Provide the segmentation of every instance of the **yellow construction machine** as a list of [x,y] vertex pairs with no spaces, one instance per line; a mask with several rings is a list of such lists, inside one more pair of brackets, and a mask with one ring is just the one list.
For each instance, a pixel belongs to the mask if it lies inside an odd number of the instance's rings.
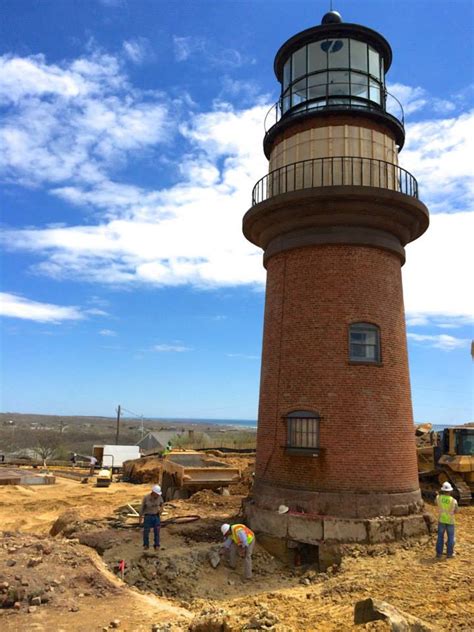
[[109,487],[112,481],[112,470],[106,467],[100,469],[96,477],[96,487]]
[[474,426],[456,426],[448,427],[439,432],[433,431],[428,423],[416,428],[417,440],[418,466],[421,491],[427,496],[432,495],[434,489],[446,481],[450,482],[454,489],[453,495],[458,501],[460,505],[466,505],[470,503],[474,494]]

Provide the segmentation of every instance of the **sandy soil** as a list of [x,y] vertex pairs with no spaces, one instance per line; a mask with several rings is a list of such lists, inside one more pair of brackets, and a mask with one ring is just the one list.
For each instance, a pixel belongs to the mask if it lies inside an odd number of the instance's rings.
[[[0,598],[13,588],[26,591],[18,610],[7,608],[0,610],[0,628],[7,631],[102,630],[115,619],[120,619],[120,629],[129,632],[151,630],[154,623],[161,630],[204,632],[235,632],[246,629],[270,629],[276,632],[375,630],[389,630],[388,623],[378,622],[356,627],[352,624],[354,605],[358,600],[370,597],[383,600],[444,630],[465,631],[474,629],[473,569],[474,549],[474,507],[461,508],[457,521],[457,557],[437,563],[434,557],[434,537],[393,545],[353,549],[340,568],[326,574],[306,569],[286,569],[257,546],[254,556],[254,578],[248,583],[241,578],[241,565],[234,572],[223,563],[215,570],[208,564],[207,553],[218,543],[220,522],[238,517],[242,495],[222,496],[209,492],[201,492],[188,500],[174,501],[166,506],[165,519],[197,513],[201,519],[188,524],[170,525],[162,529],[162,549],[156,554],[142,552],[140,531],[131,519],[120,521],[115,509],[129,502],[138,502],[150,486],[115,483],[109,488],[101,489],[60,478],[54,487],[0,487],[0,519],[4,535],[0,549]],[[77,508],[82,518],[74,527],[70,540],[46,535],[60,513]],[[47,601],[28,613],[28,595],[39,592],[46,596]],[[117,577],[118,560],[126,561],[125,583]],[[2,589],[2,582],[10,586]],[[93,548],[102,552],[100,557]]]

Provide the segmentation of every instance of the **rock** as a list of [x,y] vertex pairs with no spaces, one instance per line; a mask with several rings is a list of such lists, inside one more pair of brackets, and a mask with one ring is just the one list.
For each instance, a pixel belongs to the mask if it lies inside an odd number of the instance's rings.
[[41,561],[43,561],[41,557],[37,557],[35,558],[30,558],[27,563],[27,567],[29,567],[29,568],[37,566],[43,562]]
[[392,632],[436,632],[439,628],[407,613],[401,611],[386,602],[375,600],[370,598],[356,602],[354,610],[354,623],[357,625],[366,623],[377,620],[385,620],[390,624]]
[[12,559],[8,559],[6,562],[6,566],[8,567],[12,567],[16,565],[16,560]]
[[2,591],[6,591],[9,587],[10,586],[9,582],[5,581],[1,583],[0,584],[0,590]]
[[213,568],[217,568],[218,565],[219,567],[220,561],[220,556],[218,552],[216,551],[210,551],[208,555],[208,558],[210,563]]
[[19,602],[15,602],[13,606],[14,609],[16,610],[20,610],[21,606],[21,603]]
[[116,629],[120,627],[121,621],[118,619],[113,619],[115,620],[111,621],[109,625],[113,628]]
[[26,580],[21,580],[21,585],[26,587],[27,586],[29,585],[29,582]]
[[70,613],[71,612],[77,612],[79,611],[79,607],[75,605],[74,605],[69,608]]
[[34,606],[38,606],[41,605],[41,598],[40,596],[36,596],[32,598],[30,603]]
[[35,606],[29,606],[27,611],[29,612],[27,613],[33,613],[37,611],[37,607]]

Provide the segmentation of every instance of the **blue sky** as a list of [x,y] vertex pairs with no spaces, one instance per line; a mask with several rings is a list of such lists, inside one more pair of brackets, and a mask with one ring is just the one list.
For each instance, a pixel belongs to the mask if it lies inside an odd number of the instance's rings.
[[[251,188],[268,168],[262,152],[263,116],[279,95],[272,62],[278,47],[294,33],[319,23],[330,2],[256,0],[175,2],[135,0],[3,0],[0,7],[0,200],[2,233],[1,312],[2,411],[113,415],[117,403],[144,416],[255,419],[257,412],[265,277],[260,254],[241,234],[241,219],[250,204]],[[403,272],[415,421],[450,423],[472,421],[472,363],[469,351],[473,316],[472,273],[472,137],[472,3],[468,1],[334,1],[346,22],[361,23],[382,33],[391,43],[395,59],[387,78],[389,88],[405,107],[407,140],[399,162],[419,180],[421,197],[433,213],[428,233],[409,247]]]

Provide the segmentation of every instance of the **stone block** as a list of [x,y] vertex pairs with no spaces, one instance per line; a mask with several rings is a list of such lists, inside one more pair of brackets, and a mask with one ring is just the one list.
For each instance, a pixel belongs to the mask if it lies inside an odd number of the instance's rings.
[[297,541],[312,544],[318,544],[323,538],[323,523],[321,519],[312,519],[308,517],[288,515],[288,537]]
[[367,539],[367,533],[365,521],[359,520],[324,520],[324,540],[331,542],[343,542],[347,543],[352,542],[365,542]]
[[408,505],[404,504],[399,504],[401,505],[396,505],[392,507],[391,511],[391,515],[394,516],[405,516],[409,514],[409,513],[413,513],[413,511],[411,506],[412,504]]
[[286,540],[270,536],[266,534],[259,534],[257,544],[261,546],[273,556],[280,560],[283,564],[291,566],[294,562],[294,550],[289,548]]
[[391,505],[389,496],[381,494],[366,494],[356,496],[356,515],[360,518],[374,518],[383,515],[390,515]]
[[402,535],[402,525],[401,518],[382,518],[378,519],[374,519],[367,521],[368,542],[372,544],[390,542],[401,539]]
[[429,530],[423,515],[412,515],[402,519],[402,534],[404,538],[411,537],[426,535],[429,533]]
[[245,509],[246,519],[249,527],[258,534],[263,533],[280,538],[284,538],[287,536],[288,522],[288,514],[278,514],[276,510],[273,512],[259,507],[255,504],[248,504]]

